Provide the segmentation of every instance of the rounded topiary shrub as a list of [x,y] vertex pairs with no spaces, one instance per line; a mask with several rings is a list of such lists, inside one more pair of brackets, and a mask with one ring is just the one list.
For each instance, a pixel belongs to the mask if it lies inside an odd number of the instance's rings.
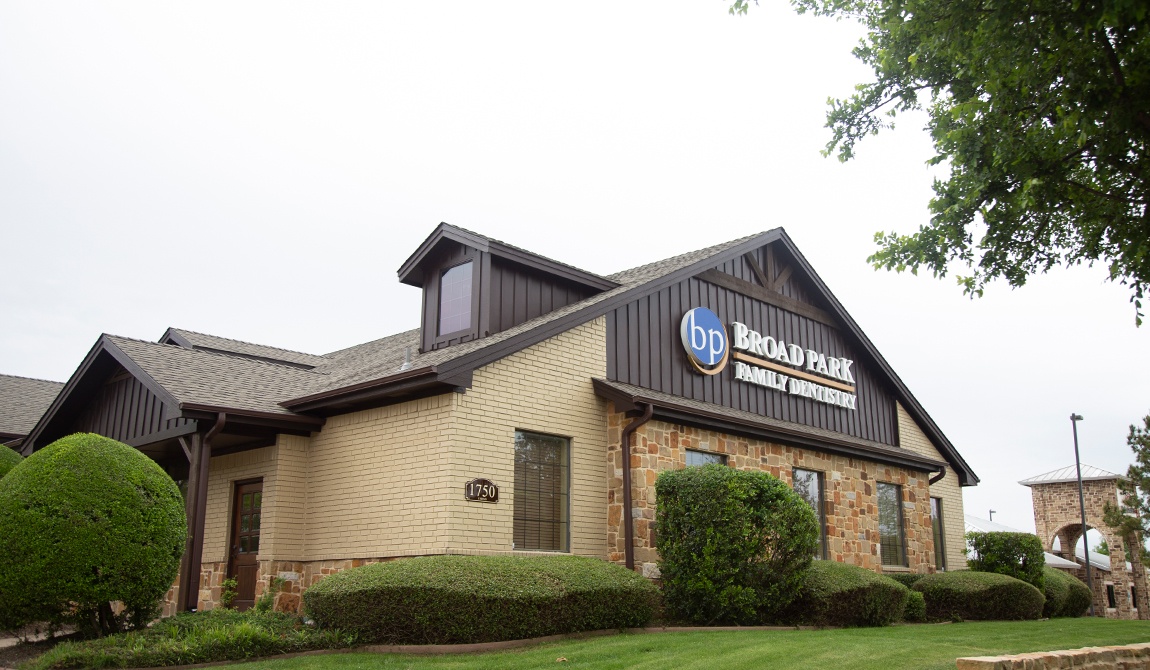
[[1045,600],[1043,594],[1032,585],[1017,579],[997,573],[969,571],[930,574],[917,581],[912,588],[922,593],[926,603],[926,615],[929,620],[1021,620],[1037,619],[1041,617]]
[[967,563],[971,570],[1004,574],[1031,584],[1041,591],[1043,587],[1045,560],[1043,547],[1037,536],[1031,533],[1011,532],[969,532],[966,536],[971,548],[971,556]]
[[798,596],[780,617],[781,621],[789,623],[826,626],[882,626],[891,624],[902,617],[910,590],[898,582],[864,568],[832,561],[814,561],[805,575],[802,588]]
[[805,500],[779,480],[763,472],[738,470],[714,464],[662,472],[657,481],[657,546],[665,606],[672,617],[697,623],[726,623],[751,624],[775,619],[797,596],[818,545],[818,524],[813,510]]
[[0,478],[2,478],[12,469],[23,460],[20,454],[10,448],[0,445]]
[[1063,574],[1056,569],[1047,567],[1044,570],[1044,590],[1045,602],[1042,615],[1047,618],[1059,617],[1069,598],[1071,585],[1068,580],[1075,578]]
[[[145,624],[158,610],[158,604],[177,574],[186,534],[184,504],[176,484],[156,463],[129,446],[95,434],[77,434],[60,439],[30,456],[0,481],[0,627],[13,628],[35,622],[59,623],[68,618],[110,633],[123,623],[134,626]],[[112,616],[111,601],[123,602],[125,610],[118,619]]]
[[903,615],[903,621],[915,623],[919,623],[927,621],[925,599],[922,593],[914,590],[909,590],[905,608]]
[[355,634],[359,642],[398,644],[443,644],[500,641],[582,631],[644,626],[651,619],[658,591],[648,580],[627,569],[598,559],[569,556],[527,557],[491,556],[436,556],[395,560],[354,568],[327,577],[302,595],[306,612],[321,626]]
[[1076,617],[1081,616],[1088,610],[1091,599],[1090,589],[1083,582],[1072,575],[1054,568],[1046,567],[1045,572],[1045,595],[1047,600],[1043,612],[1044,617]]

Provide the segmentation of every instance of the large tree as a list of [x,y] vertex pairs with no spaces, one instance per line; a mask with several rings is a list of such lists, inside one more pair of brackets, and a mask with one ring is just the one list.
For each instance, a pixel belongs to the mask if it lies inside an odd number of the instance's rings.
[[[833,134],[824,152],[849,160],[859,139],[891,126],[897,113],[925,107],[936,154],[929,163],[950,165],[949,178],[935,181],[930,220],[914,234],[876,233],[879,250],[868,259],[878,268],[915,271],[923,267],[942,277],[955,260],[971,270],[958,281],[967,293],[980,295],[988,282],[1001,277],[1014,287],[1057,264],[1106,263],[1110,279],[1131,286],[1137,321],[1141,323],[1141,300],[1150,284],[1150,37],[1147,0],[790,0],[797,11],[857,20],[868,30],[853,54],[874,69],[876,80],[858,85],[851,98],[831,101],[827,119]],[[746,13],[749,0],[734,0],[731,13]]]

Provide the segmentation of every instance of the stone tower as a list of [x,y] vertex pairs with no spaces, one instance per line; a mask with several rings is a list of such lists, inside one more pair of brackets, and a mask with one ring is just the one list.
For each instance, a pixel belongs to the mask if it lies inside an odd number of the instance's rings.
[[[1095,614],[1110,618],[1133,619],[1150,619],[1150,595],[1147,591],[1146,570],[1138,559],[1129,564],[1125,559],[1125,548],[1128,543],[1138,546],[1142,543],[1139,537],[1124,538],[1103,522],[1104,503],[1119,504],[1118,482],[1123,476],[1084,464],[1081,465],[1087,529],[1095,529],[1104,537],[1109,549],[1109,557],[1095,554],[1091,546],[1091,558]],[[1078,481],[1075,466],[1066,467],[1018,482],[1031,488],[1036,532],[1047,551],[1079,564],[1076,576],[1085,583],[1086,573],[1082,559],[1075,556],[1074,548],[1084,532],[1078,492]],[[1059,550],[1054,549],[1055,538],[1059,544]]]

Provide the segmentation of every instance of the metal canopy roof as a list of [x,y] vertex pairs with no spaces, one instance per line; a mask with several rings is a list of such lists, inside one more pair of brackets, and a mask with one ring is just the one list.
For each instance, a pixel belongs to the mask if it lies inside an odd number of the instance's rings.
[[[1059,469],[1019,481],[1018,483],[1025,486],[1031,486],[1039,484],[1045,484],[1071,482],[1077,482],[1077,473],[1074,464]],[[1125,476],[1111,472],[1086,464],[1081,464],[1082,481],[1127,479]]]

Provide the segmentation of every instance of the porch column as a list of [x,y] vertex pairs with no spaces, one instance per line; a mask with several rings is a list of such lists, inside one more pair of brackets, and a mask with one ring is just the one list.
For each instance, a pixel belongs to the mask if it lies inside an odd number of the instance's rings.
[[181,562],[180,573],[179,611],[193,611],[197,609],[201,574],[206,515],[206,508],[212,438],[221,431],[227,417],[220,413],[214,426],[205,434],[198,432],[192,434],[188,447],[189,467],[188,493],[185,504],[188,526],[188,534]]

